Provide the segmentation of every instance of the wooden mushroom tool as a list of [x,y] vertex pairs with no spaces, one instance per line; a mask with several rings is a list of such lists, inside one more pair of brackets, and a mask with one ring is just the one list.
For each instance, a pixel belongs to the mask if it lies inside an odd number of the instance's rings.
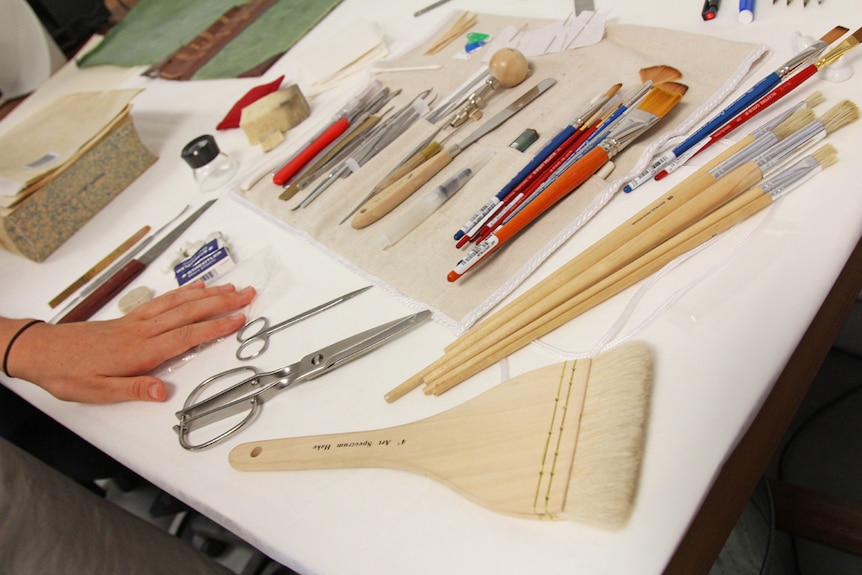
[[425,419],[386,429],[251,442],[237,446],[229,454],[230,465],[241,471],[259,471],[373,467],[393,468],[418,473],[441,482],[473,501],[496,512],[533,519],[571,519],[609,528],[620,527],[630,515],[638,483],[652,377],[652,355],[645,345],[631,342],[588,359],[558,363],[517,376],[456,407]]

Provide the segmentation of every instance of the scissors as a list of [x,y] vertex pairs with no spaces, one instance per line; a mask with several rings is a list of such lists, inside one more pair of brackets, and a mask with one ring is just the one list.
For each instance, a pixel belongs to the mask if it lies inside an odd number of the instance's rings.
[[[344,339],[307,355],[297,362],[279,369],[262,373],[252,366],[242,366],[219,373],[205,380],[192,390],[182,409],[176,413],[179,423],[174,429],[183,448],[194,451],[209,447],[227,438],[251,423],[260,413],[263,403],[278,393],[295,385],[320,376],[364,355],[405,332],[430,316],[431,311],[425,310],[378,326]],[[191,431],[241,413],[249,412],[240,422],[222,433],[202,443],[194,444],[189,442],[188,436]],[[201,393],[213,383],[221,379],[231,377],[242,372],[249,372],[250,376],[236,384],[199,402],[197,400]]]
[[236,352],[236,358],[240,360],[249,360],[257,357],[267,350],[269,343],[269,339],[271,335],[305,319],[350,299],[373,287],[366,286],[319,305],[270,327],[268,318],[262,316],[248,322],[238,331],[236,337],[240,344]]

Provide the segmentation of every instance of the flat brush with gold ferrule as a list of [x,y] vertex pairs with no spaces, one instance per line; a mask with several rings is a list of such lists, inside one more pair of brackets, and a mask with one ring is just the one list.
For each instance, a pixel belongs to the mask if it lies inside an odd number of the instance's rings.
[[692,148],[761,99],[771,90],[782,83],[793,72],[819,56],[828,48],[830,43],[836,40],[846,32],[846,28],[836,27],[824,37],[802,51],[773,72],[765,77],[676,146],[656,159],[624,187],[624,192],[630,192],[649,180],[669,163]]
[[685,92],[685,85],[675,84],[671,92],[668,83],[654,88],[646,95],[638,106],[624,117],[593,149],[562,170],[545,189],[511,218],[479,244],[456,265],[447,278],[450,282],[455,281],[468,270],[518,233],[594,174],[605,164],[666,115],[680,100]]

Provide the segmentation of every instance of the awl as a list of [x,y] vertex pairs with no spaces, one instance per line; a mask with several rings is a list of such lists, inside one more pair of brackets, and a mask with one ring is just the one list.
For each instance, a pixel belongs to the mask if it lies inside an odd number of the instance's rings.
[[151,263],[176,241],[216,200],[212,199],[204,204],[177,226],[155,245],[138,258],[133,259],[109,278],[105,282],[65,315],[56,322],[58,323],[69,323],[87,320],[113,298],[135,278]]
[[376,194],[356,213],[351,223],[352,227],[358,229],[363,228],[375,222],[388,213],[448,165],[459,153],[484,136],[493,131],[555,84],[555,79],[549,78],[539,83],[500,112],[493,116],[462,141],[437,154],[414,170]]

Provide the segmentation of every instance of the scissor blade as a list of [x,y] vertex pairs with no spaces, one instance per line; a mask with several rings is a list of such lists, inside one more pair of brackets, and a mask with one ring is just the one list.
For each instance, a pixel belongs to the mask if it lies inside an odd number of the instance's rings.
[[420,312],[389,322],[347,338],[305,356],[298,364],[298,375],[294,383],[315,378],[360,357],[402,334],[427,318],[431,315],[431,311],[425,310]]

